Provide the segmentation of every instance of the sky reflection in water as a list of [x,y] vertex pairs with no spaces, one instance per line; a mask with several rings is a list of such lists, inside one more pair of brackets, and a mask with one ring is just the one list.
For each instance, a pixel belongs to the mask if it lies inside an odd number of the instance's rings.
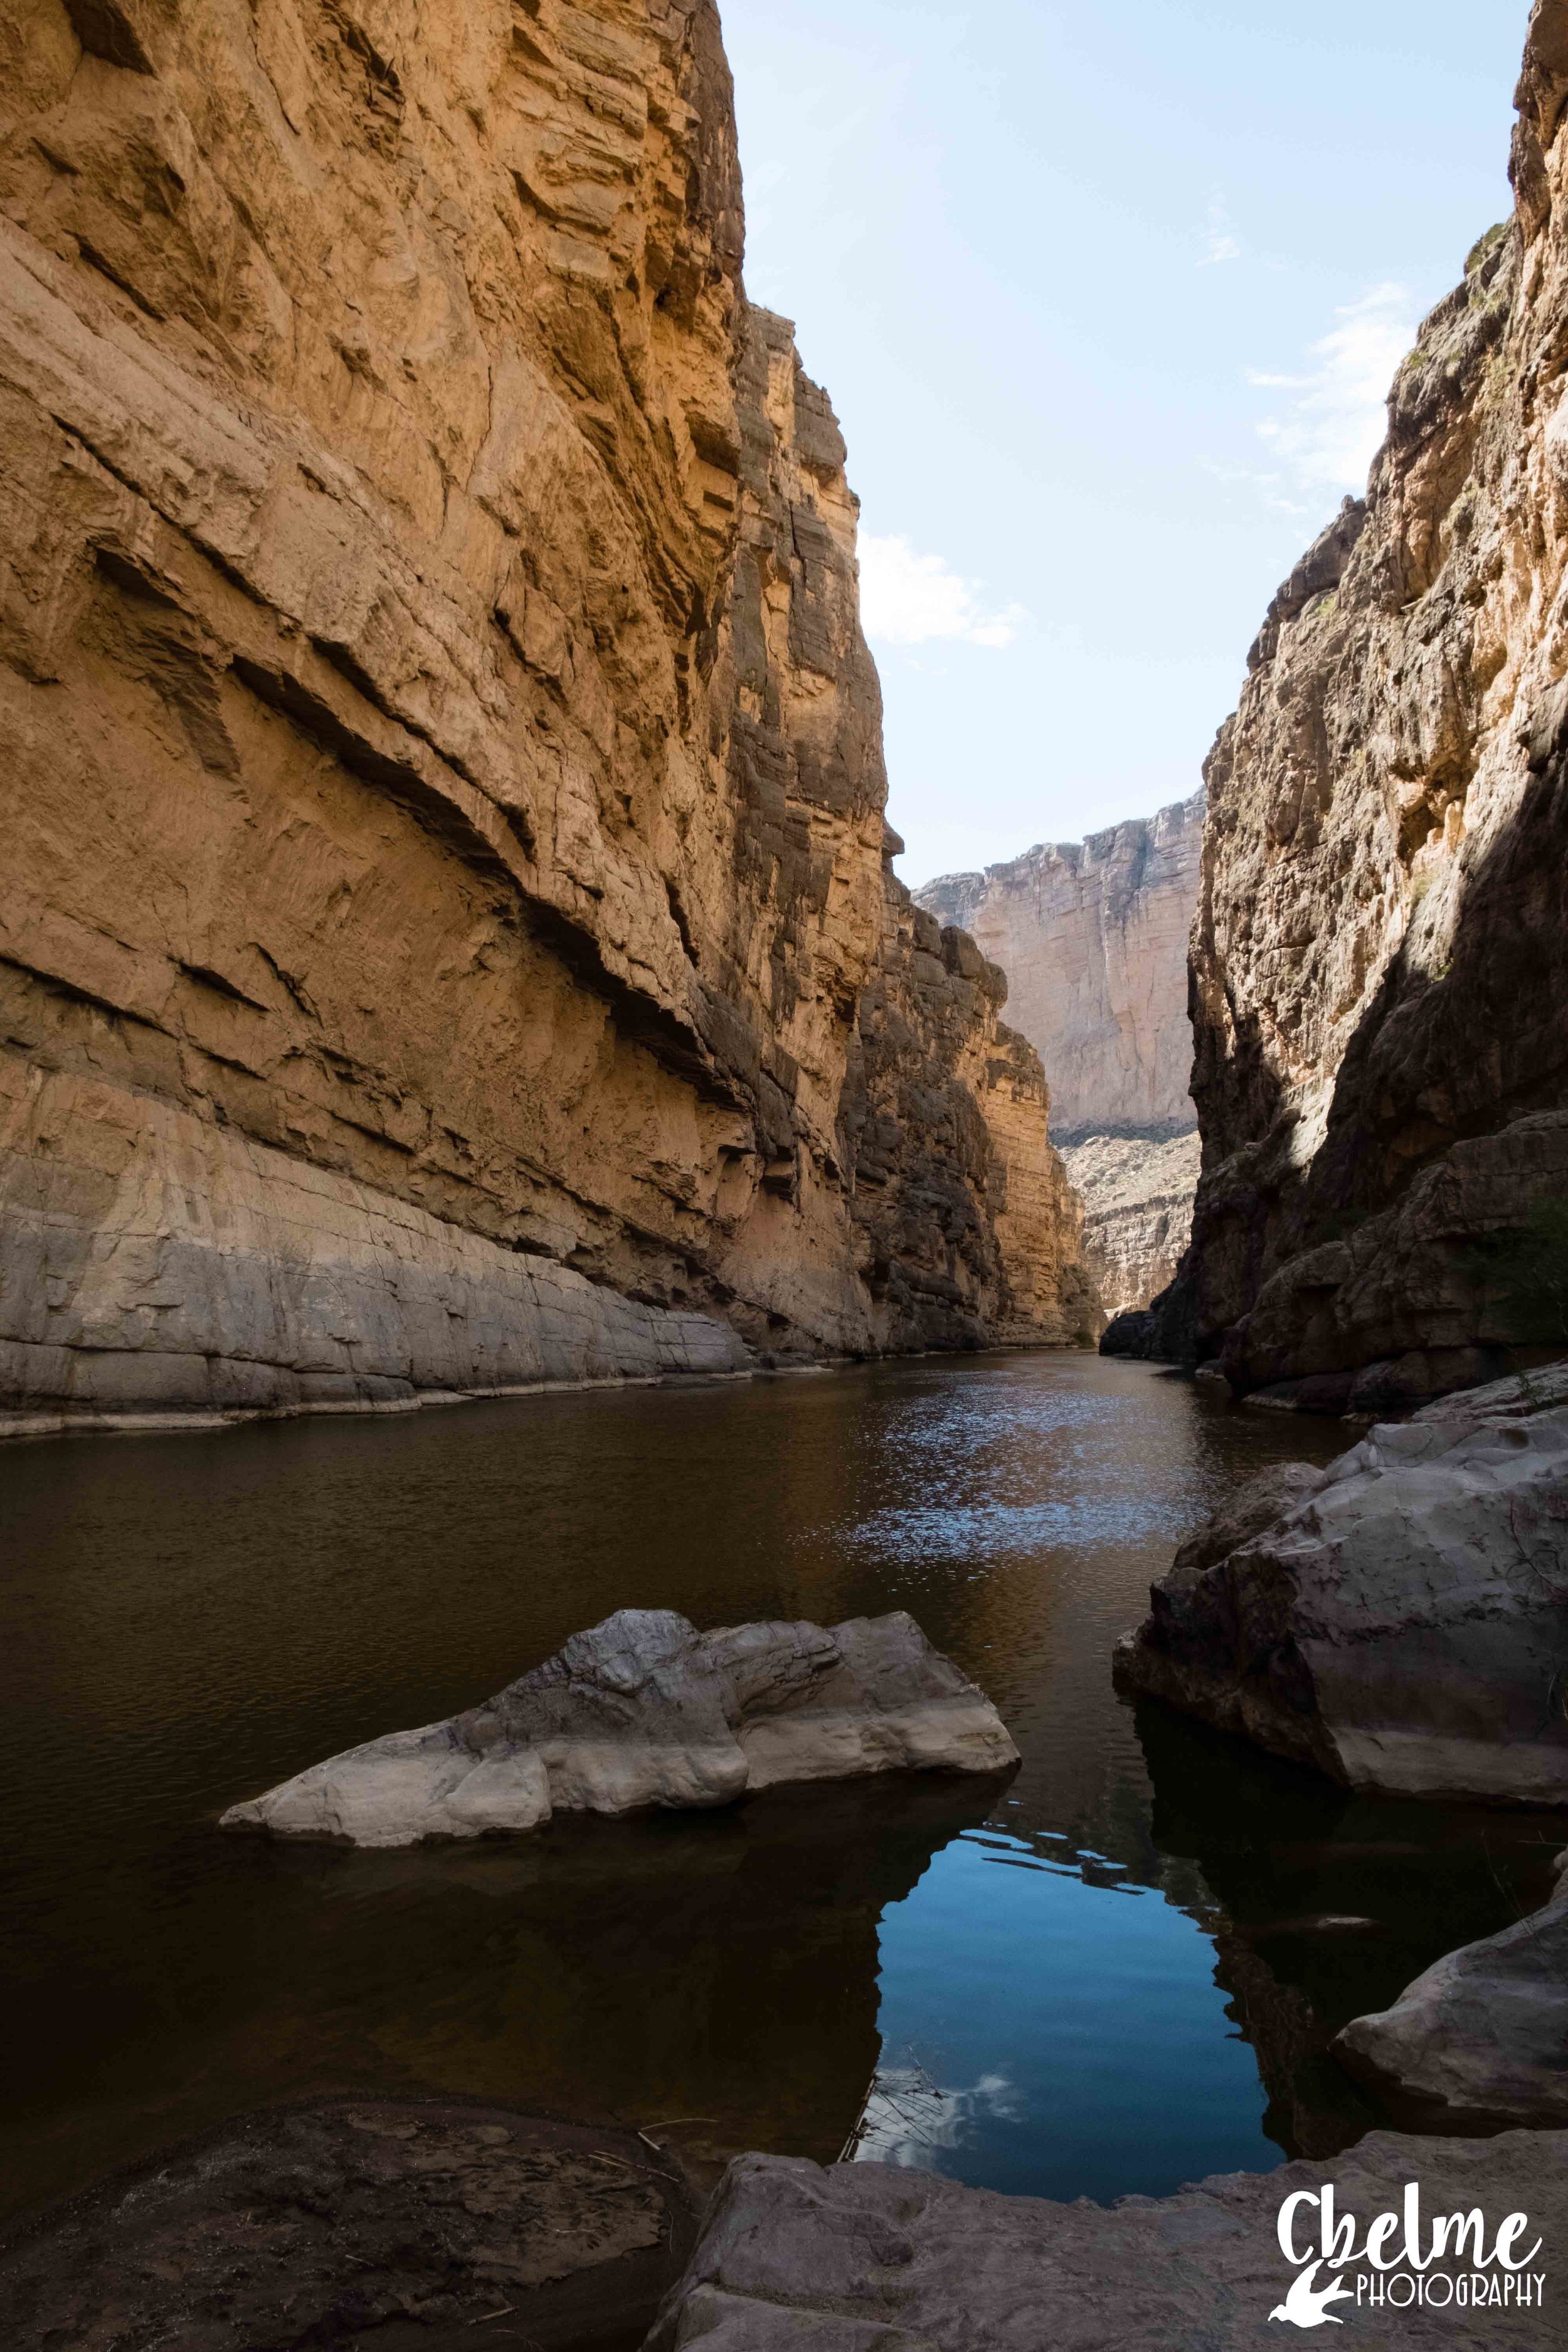
[[[1503,1923],[1537,1851],[1435,1809],[1368,1807],[1113,1696],[1108,1657],[1181,1538],[1237,1480],[1268,1460],[1338,1452],[1341,1428],[1242,1412],[1149,1368],[1044,1355],[903,1364],[748,1384],[516,1400],[382,1422],[298,1422],[191,1437],[72,1440],[9,1450],[0,1477],[0,1780],[8,1793],[0,1874],[0,1995],[11,2030],[0,2126],[0,2210],[28,2205],[248,2106],[340,2088],[469,2093],[548,2113],[632,2124],[684,2115],[712,2156],[752,2147],[832,2159],[875,2086],[874,2146],[994,2187],[1105,2197],[1326,2146],[1365,2125],[1318,2050],[1338,2021],[1384,2002],[1440,1949]],[[702,1625],[907,1610],[998,1702],[1025,1759],[1009,1785],[927,1778],[774,1793],[727,1812],[607,1822],[567,1817],[520,1841],[373,1855],[218,1836],[222,1808],[354,1741],[469,1706],[618,1606],[677,1607]],[[1289,1926],[1322,1911],[1373,1914],[1375,1932],[1342,1950]]]

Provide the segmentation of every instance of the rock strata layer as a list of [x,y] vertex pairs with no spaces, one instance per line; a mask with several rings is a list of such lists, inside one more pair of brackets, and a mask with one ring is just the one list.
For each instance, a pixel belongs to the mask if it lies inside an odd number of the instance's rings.
[[1061,1156],[1070,1181],[1085,1203],[1082,1256],[1107,1315],[1142,1311],[1175,1278],[1190,1234],[1193,1202],[1199,1172],[1200,1149],[1196,1129],[1173,1137],[1100,1134],[1061,1146]]
[[1561,918],[1568,848],[1568,643],[1561,615],[1568,540],[1568,155],[1558,134],[1568,89],[1568,4],[1537,0],[1531,16],[1512,155],[1515,214],[1475,246],[1459,287],[1429,315],[1392,389],[1388,433],[1363,500],[1348,500],[1278,593],[1249,657],[1249,680],[1211,756],[1200,905],[1193,942],[1194,1087],[1205,1146],[1191,1255],[1143,1343],[1163,1355],[1215,1357],[1241,1391],[1306,1378],[1378,1391],[1378,1410],[1399,1410],[1509,1368],[1508,1349],[1568,1340],[1562,1232],[1536,1234],[1530,1278],[1531,1221],[1568,1195],[1568,931]]
[[0,29],[0,750],[8,821],[0,899],[0,1405],[30,1416],[353,1406],[441,1391],[1012,1338],[1068,1342],[1096,1322],[1037,1056],[998,1020],[1005,985],[972,944],[914,908],[889,869],[878,681],[858,625],[853,500],[831,406],[801,371],[787,323],[746,304],[731,86],[710,0],[417,7],[413,0],[259,0],[248,10],[42,0]]
[[[1346,2314],[1359,2341],[1381,2352],[1411,2346],[1490,2352],[1502,2341],[1544,2351],[1561,2339],[1552,2258],[1568,2235],[1568,2134],[1510,2133],[1493,2139],[1411,2138],[1380,2131],[1332,2162],[1295,2163],[1270,2173],[1217,2176],[1163,2200],[1130,2196],[1108,2210],[1083,2199],[1070,2205],[972,2189],[929,2173],[866,2163],[825,2169],[798,2160],[749,2155],[732,2164],[708,2213],[697,2252],[648,2341],[647,2352],[682,2352],[702,2343],[723,2352],[1037,2352],[1050,2345],[1093,2352],[1165,2352],[1179,2345],[1240,2352],[1266,2340],[1293,2284],[1321,2296],[1337,2276],[1320,2263],[1294,2273],[1276,2234],[1282,2201],[1300,2192],[1294,2241],[1305,2252],[1321,2234],[1317,2200],[1331,2180],[1337,2214],[1355,2216],[1357,2247],[1378,2215],[1392,2211],[1402,2226],[1407,2184],[1417,2183],[1426,2258],[1434,2217],[1482,2209],[1489,2258],[1497,2229],[1515,2210],[1529,2220],[1517,2253],[1537,2247],[1530,2302],[1501,2271],[1481,2270],[1479,2308],[1457,2285],[1471,2266],[1452,2250],[1426,2273],[1446,2276],[1447,2298],[1423,2292],[1396,2252],[1387,2277],[1359,2259],[1337,2273],[1345,2292],[1326,2316]],[[1406,2284],[1389,2297],[1386,2279],[1398,2270]]]
[[1019,858],[976,872],[942,877],[916,892],[916,903],[947,924],[961,926],[1007,974],[1013,1019],[1040,1055],[1052,1087],[1053,1129],[1086,1213],[1084,1256],[1107,1313],[1142,1309],[1173,1280],[1188,1238],[1199,1161],[1190,1083],[1192,1044],[1186,1007],[1188,936],[1196,905],[1205,803],[1202,793],[1146,820],[1124,823],[1079,843],[1040,845]]
[[1519,2125],[1541,2127],[1568,2124],[1568,1881],[1566,1854],[1559,1860],[1559,1889],[1544,1907],[1499,1934],[1462,1948],[1425,1971],[1389,2010],[1357,2019],[1342,2032],[1332,2046],[1344,2066],[1373,2088],[1384,2106],[1428,2130],[1493,2130]]
[[1297,1465],[1268,1471],[1177,1556],[1173,1570],[1152,1589],[1152,1615],[1117,1647],[1114,1668],[1121,1686],[1151,1693],[1357,1789],[1431,1798],[1568,1806],[1568,1717],[1560,1702],[1568,1643],[1568,1366],[1535,1377],[1444,1400],[1403,1424],[1380,1424],[1324,1473]]
[[1013,1018],[1042,1055],[1052,1087],[1054,1127],[1061,1140],[1132,1129],[1192,1128],[1191,1037],[1186,1011],[1187,938],[1197,904],[1205,803],[1202,792],[1146,819],[1124,823],[1076,843],[1039,845],[1018,858],[977,872],[941,877],[915,892],[916,901],[944,923],[961,926],[1007,972]]
[[440,1723],[376,1739],[331,1758],[223,1815],[223,1826],[384,1846],[533,1829],[560,1809],[618,1814],[647,1807],[714,1807],[784,1782],[847,1780],[891,1769],[998,1772],[1016,1763],[1017,1752],[994,1708],[902,1612],[825,1630],[805,1623],[760,1623],[701,1634],[674,1612],[620,1611],[480,1706]]

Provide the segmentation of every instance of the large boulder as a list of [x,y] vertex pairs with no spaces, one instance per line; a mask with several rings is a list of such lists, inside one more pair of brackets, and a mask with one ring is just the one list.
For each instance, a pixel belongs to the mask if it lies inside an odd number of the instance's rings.
[[1498,2129],[1513,2125],[1568,2126],[1568,1857],[1558,1860],[1558,1891],[1544,1907],[1505,1930],[1447,1955],[1415,1979],[1389,2010],[1354,2020],[1332,2045],[1344,2066],[1375,2091],[1385,2107],[1414,2126],[1434,2130]]
[[1439,1799],[1568,1805],[1568,1719],[1563,1697],[1568,1654],[1568,1363],[1543,1370],[1446,1399],[1401,1424],[1378,1425],[1323,1473],[1296,1465],[1249,1487],[1152,1589],[1151,1616],[1117,1647],[1114,1670],[1120,1687],[1154,1695],[1357,1789]]
[[616,1814],[648,1807],[714,1807],[784,1781],[832,1780],[897,1769],[994,1772],[1016,1764],[1018,1753],[994,1706],[901,1612],[825,1630],[805,1622],[764,1622],[701,1633],[674,1612],[625,1610],[570,1639],[557,1654],[475,1708],[443,1721],[375,1739],[331,1758],[223,1815],[223,1825],[381,1846],[535,1828],[559,1809]]
[[[1326,2295],[1369,2351],[1531,2352],[1562,2343],[1555,2255],[1568,2233],[1568,2134],[1514,2133],[1489,2140],[1417,2139],[1377,2132],[1335,2160],[1210,2179],[1164,2200],[1129,2196],[1109,2209],[1082,2199],[1069,2205],[968,2189],[923,2171],[868,2164],[822,2168],[803,2160],[747,2155],[732,2162],[706,2215],[700,2244],[647,2341],[651,2352],[1258,2352],[1280,2314],[1311,2326]],[[1423,2256],[1429,2254],[1436,2219],[1480,2210],[1486,2236],[1484,2267],[1472,2263],[1468,2242],[1415,2273],[1403,2257],[1405,2192],[1415,2183]],[[1339,2229],[1354,2217],[1356,2255],[1335,2268],[1321,2262],[1325,2217],[1319,2198],[1331,2181]],[[1398,2233],[1385,2270],[1364,2260],[1364,2238],[1377,2217],[1392,2211]],[[1528,2225],[1507,2251],[1537,2256],[1517,2273],[1493,2261],[1498,2229],[1517,2212]],[[1291,2259],[1280,2245],[1281,2206],[1290,2198]]]

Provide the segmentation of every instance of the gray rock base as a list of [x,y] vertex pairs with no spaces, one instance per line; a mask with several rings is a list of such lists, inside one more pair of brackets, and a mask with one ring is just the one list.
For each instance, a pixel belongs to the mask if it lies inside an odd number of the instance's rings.
[[374,1740],[330,1759],[223,1815],[223,1826],[384,1846],[532,1829],[559,1809],[616,1814],[648,1807],[713,1807],[783,1782],[844,1780],[896,1769],[996,1772],[1017,1762],[1017,1751],[994,1707],[903,1612],[850,1621],[829,1632],[805,1623],[763,1623],[701,1633],[674,1612],[623,1611],[569,1641],[559,1654],[476,1708],[438,1723]]
[[[1372,2303],[1370,2265],[1355,2261],[1337,2273],[1320,2268],[1310,2288],[1320,2294],[1338,2277],[1348,2291],[1327,2317],[1345,2316],[1350,2341],[1371,2351],[1543,2352],[1563,2343],[1563,2295],[1568,2292],[1568,2134],[1517,2133],[1489,2140],[1426,2139],[1376,2133],[1331,2163],[1297,2163],[1269,2174],[1216,2176],[1166,2200],[1130,2198],[1107,2210],[1082,2200],[1069,2205],[973,2190],[925,2172],[868,2164],[822,2168],[804,2161],[748,2155],[732,2163],[708,2212],[698,2249],[647,2342],[651,2352],[1254,2352],[1276,2335],[1269,2324],[1300,2275],[1281,2253],[1276,2225],[1284,2198],[1333,2182],[1338,2214],[1356,2216],[1358,2246],[1378,2214],[1403,2211],[1406,2184],[1417,2182],[1426,2246],[1433,2217],[1481,2209],[1490,2251],[1498,2226],[1514,2210],[1529,2217],[1518,2251],[1543,2242],[1527,2274],[1545,2277],[1540,2303],[1492,2304],[1493,2266],[1479,2271],[1488,2302],[1441,2305]],[[1297,2208],[1296,2238],[1303,2251],[1321,2224],[1318,2207]],[[1475,2266],[1447,2258],[1426,2273],[1458,2278]]]
[[71,1427],[147,1427],[299,1412],[396,1409],[466,1394],[743,1371],[752,1360],[739,1335],[713,1316],[636,1301],[557,1261],[472,1232],[373,1186],[164,1108],[156,1110],[112,1197],[41,1207],[17,1163],[0,1153],[0,1434],[43,1434]]
[[1379,1425],[1324,1473],[1296,1465],[1248,1487],[1151,1591],[1152,1615],[1118,1646],[1113,1667],[1120,1686],[1158,1696],[1359,1790],[1459,1801],[1568,1806],[1568,1721],[1560,1700],[1568,1646],[1568,1365],[1446,1399],[1405,1423]]
[[1391,2113],[1426,2129],[1494,2129],[1513,2125],[1568,2126],[1568,1859],[1559,1859],[1559,1891],[1543,1908],[1500,1933],[1451,1952],[1415,1979],[1389,2010],[1355,2020],[1335,2039],[1334,2053],[1352,2074],[1371,2086]]

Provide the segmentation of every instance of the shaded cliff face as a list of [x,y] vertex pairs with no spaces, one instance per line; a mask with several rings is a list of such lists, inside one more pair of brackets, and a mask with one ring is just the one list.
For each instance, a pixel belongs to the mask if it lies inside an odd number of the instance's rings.
[[1152,1334],[1163,1351],[1216,1353],[1240,1389],[1309,1379],[1304,1402],[1382,1410],[1486,1376],[1526,1329],[1505,1244],[1568,1187],[1568,929],[1563,919],[1568,821],[1564,740],[1568,656],[1560,604],[1568,547],[1568,160],[1557,131],[1568,89],[1568,5],[1539,0],[1531,23],[1514,152],[1515,217],[1476,247],[1460,286],[1429,318],[1391,394],[1389,431],[1364,503],[1349,501],[1277,597],[1251,656],[1249,682],[1211,758],[1201,906],[1194,940],[1193,1001],[1204,1161],[1191,1255]]
[[[1056,1272],[1073,1253],[1068,1198],[1045,1141],[1041,1080],[996,1083],[995,995],[950,972],[942,1007],[930,1001],[885,871],[879,698],[855,611],[852,502],[828,404],[800,374],[783,323],[747,310],[740,287],[741,205],[727,69],[707,0],[417,8],[411,0],[265,0],[234,18],[183,0],[44,0],[0,25],[0,422],[12,494],[0,530],[0,697],[10,848],[0,899],[6,1046],[0,1066],[0,1395],[31,1409],[392,1402],[416,1390],[738,1365],[746,1340],[790,1353],[905,1346],[1013,1328],[1068,1337]],[[918,1006],[943,1110],[892,1158],[905,1194],[933,1167],[971,1213],[879,1226],[862,1213],[856,1160],[879,1004]],[[1016,1180],[1019,1084],[1037,1106]]]
[[1107,1312],[1142,1308],[1171,1281],[1188,1237],[1196,1167],[1186,974],[1188,937],[1197,899],[1204,809],[1203,793],[1074,844],[1044,845],[984,872],[942,877],[916,893],[917,903],[948,923],[963,926],[1007,973],[1014,1015],[1044,1063],[1052,1089],[1054,1131],[1086,1210],[1084,1255]]

